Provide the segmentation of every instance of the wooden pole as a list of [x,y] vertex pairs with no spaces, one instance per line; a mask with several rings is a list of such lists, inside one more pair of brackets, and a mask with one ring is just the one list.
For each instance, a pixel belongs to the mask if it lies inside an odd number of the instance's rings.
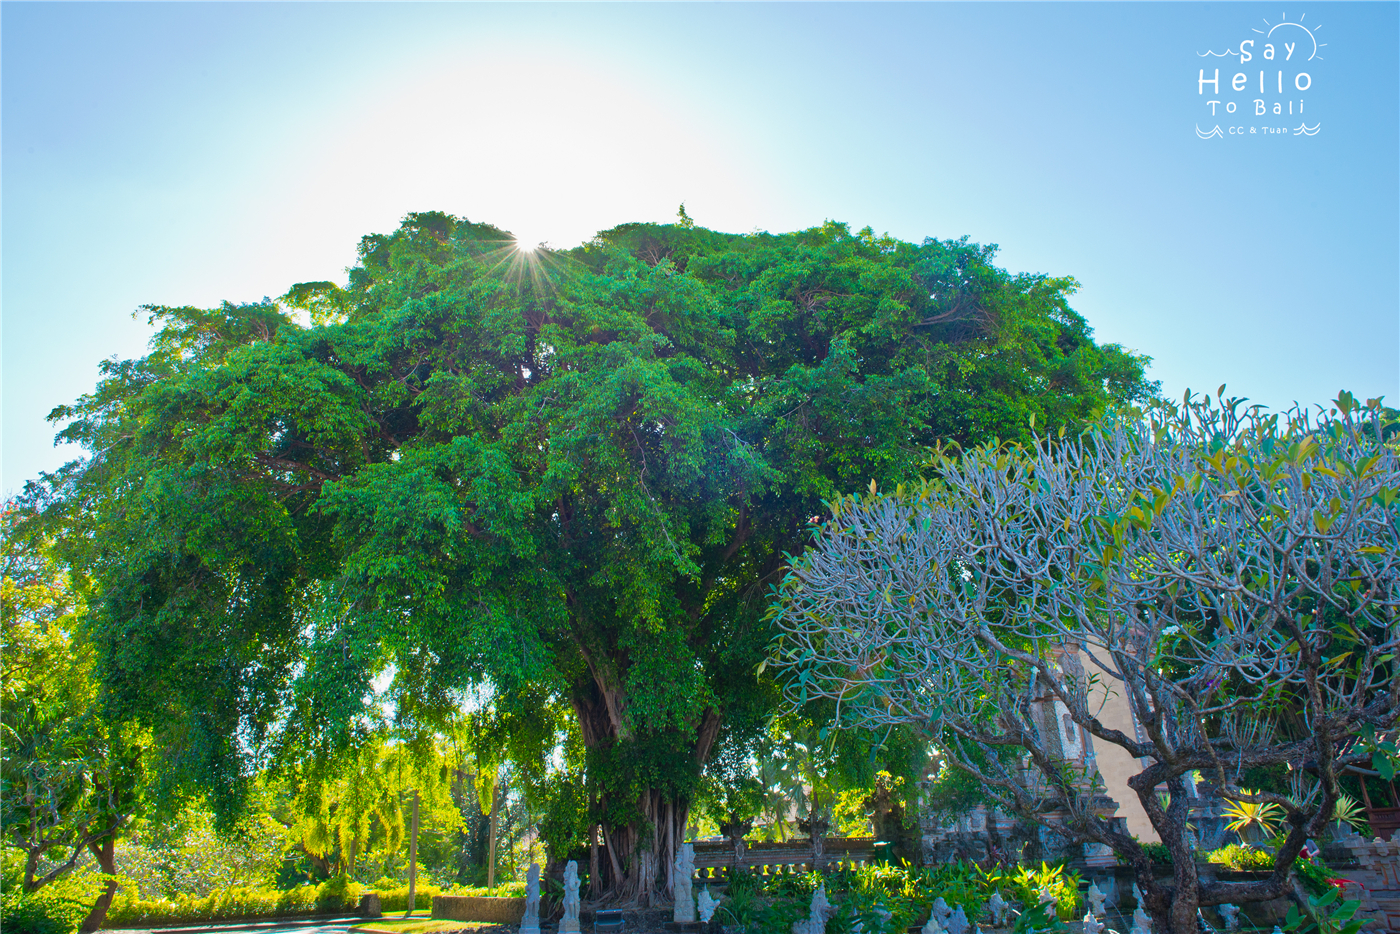
[[416,894],[416,876],[417,840],[419,825],[419,791],[414,791],[410,838],[410,860],[406,917],[412,914],[415,908]]

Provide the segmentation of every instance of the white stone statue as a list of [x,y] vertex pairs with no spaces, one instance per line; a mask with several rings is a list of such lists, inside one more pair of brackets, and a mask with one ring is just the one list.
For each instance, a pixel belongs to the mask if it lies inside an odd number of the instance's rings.
[[1106,926],[1097,920],[1092,910],[1083,917],[1083,934],[1102,934]]
[[1096,883],[1092,883],[1087,893],[1087,899],[1091,908],[1091,913],[1097,917],[1103,917],[1106,898],[1105,894],[1097,887]]
[[532,863],[528,871],[524,913],[519,930],[519,934],[540,934],[540,866],[536,863]]
[[948,934],[968,934],[969,923],[965,913],[964,908],[960,905],[947,921],[946,928]]
[[940,924],[944,922],[951,916],[952,912],[943,897],[939,896],[932,905],[932,914],[939,919]]
[[673,886],[674,900],[673,923],[693,923],[696,919],[695,904],[692,895],[692,881],[694,873],[694,860],[693,843],[682,843],[674,865]]
[[1149,917],[1141,907],[1134,910],[1133,919],[1133,925],[1131,929],[1131,934],[1151,934],[1151,922]]
[[1132,895],[1135,900],[1137,908],[1141,909],[1143,904],[1144,896],[1137,882],[1135,881],[1132,887]]
[[929,919],[921,930],[921,934],[945,934],[945,930],[942,926],[938,918],[936,913],[931,913]]
[[792,934],[825,934],[826,922],[834,915],[835,910],[828,901],[823,883],[813,894],[809,918],[792,923]]
[[1240,923],[1238,917],[1241,909],[1237,906],[1229,903],[1225,903],[1218,906],[1217,910],[1225,926],[1227,932],[1234,931],[1238,931]]
[[580,919],[580,897],[579,892],[580,886],[576,861],[570,860],[566,865],[564,873],[564,887],[563,916],[559,924],[558,934],[581,934]]
[[1005,926],[1011,908],[1002,897],[999,891],[995,891],[988,902],[988,907],[991,922],[994,927],[1001,927]]
[[698,919],[705,924],[710,922],[719,904],[712,896],[706,883],[702,888],[697,899]]

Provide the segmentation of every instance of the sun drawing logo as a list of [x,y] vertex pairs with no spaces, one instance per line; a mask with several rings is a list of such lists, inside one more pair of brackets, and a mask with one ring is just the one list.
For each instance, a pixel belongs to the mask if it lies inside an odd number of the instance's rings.
[[[1318,33],[1322,25],[1305,25],[1306,13],[1290,22],[1285,11],[1277,23],[1261,17],[1265,28],[1251,27],[1251,31],[1261,38],[1245,38],[1233,49],[1228,47],[1222,53],[1211,50],[1196,53],[1199,58],[1220,58],[1235,57],[1243,65],[1257,58],[1286,67],[1322,61],[1321,51],[1328,43],[1318,41]],[[1218,68],[1211,79],[1203,69],[1200,74],[1199,91],[1203,93],[1207,85],[1212,85],[1218,95],[1223,84],[1237,92],[1252,90],[1253,76],[1242,71],[1231,78],[1222,79]],[[1298,71],[1292,75],[1292,90],[1305,91],[1312,87],[1312,76],[1308,72]],[[1196,134],[1201,139],[1224,138],[1226,134],[1218,124],[1209,130],[1203,130],[1196,124]],[[1315,136],[1320,130],[1320,122],[1312,127],[1301,121],[1299,126],[1292,130],[1294,135]],[[1262,69],[1258,75],[1258,91],[1261,95],[1275,88],[1266,86],[1266,72]],[[1276,76],[1276,90],[1281,95],[1285,93],[1285,73],[1280,67]],[[1261,116],[1266,112],[1264,99],[1257,97],[1255,114]],[[1230,133],[1234,135],[1245,132],[1243,127],[1232,127]],[[1226,103],[1227,112],[1235,113],[1236,103]],[[1281,114],[1283,104],[1276,101],[1273,112]],[[1298,113],[1302,115],[1304,102],[1301,98],[1297,100]],[[1294,102],[1287,102],[1287,113],[1294,113]],[[1217,105],[1212,105],[1213,114]]]
[[1199,58],[1239,56],[1242,63],[1250,61],[1256,53],[1253,48],[1261,40],[1266,43],[1265,57],[1272,59],[1279,50],[1273,44],[1276,39],[1285,55],[1285,61],[1292,61],[1295,54],[1301,56],[1304,51],[1309,52],[1303,61],[1323,60],[1318,53],[1327,43],[1319,43],[1316,34],[1322,25],[1307,26],[1303,24],[1306,14],[1301,15],[1296,22],[1288,21],[1285,12],[1279,22],[1271,25],[1267,18],[1263,18],[1264,24],[1269,27],[1267,31],[1251,26],[1251,32],[1264,36],[1264,40],[1245,39],[1237,50],[1227,49],[1223,52],[1208,51],[1197,54]]

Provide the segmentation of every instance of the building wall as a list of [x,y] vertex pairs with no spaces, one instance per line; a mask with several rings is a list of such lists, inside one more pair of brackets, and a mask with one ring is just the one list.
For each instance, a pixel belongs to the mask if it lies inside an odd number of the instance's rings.
[[[1106,793],[1120,805],[1117,816],[1126,818],[1128,831],[1144,842],[1160,842],[1160,838],[1151,824],[1137,795],[1127,784],[1128,778],[1142,771],[1143,765],[1120,746],[1100,740],[1091,740],[1100,773],[1106,786]],[[1106,727],[1118,730],[1130,737],[1138,737],[1137,727],[1122,685],[1105,678],[1094,686],[1089,708]],[[1087,657],[1080,655],[1086,671],[1095,671]]]

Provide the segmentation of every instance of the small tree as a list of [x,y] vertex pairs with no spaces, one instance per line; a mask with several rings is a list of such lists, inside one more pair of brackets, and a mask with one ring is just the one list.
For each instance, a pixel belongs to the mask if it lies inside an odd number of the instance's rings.
[[20,498],[0,506],[0,633],[4,648],[0,672],[0,845],[24,853],[22,891],[31,894],[71,873],[89,851],[109,878],[81,928],[87,932],[100,926],[116,890],[114,852],[116,841],[141,803],[143,738],[128,725],[106,719],[97,698],[93,648],[76,627],[83,606],[82,589],[53,553],[53,531],[41,521],[33,498]]
[[[1272,414],[1231,401],[1212,407],[1209,398],[1106,418],[1080,437],[1038,440],[1028,446],[989,445],[934,459],[931,479],[915,490],[840,499],[811,549],[792,565],[773,615],[781,632],[771,662],[785,669],[789,701],[833,698],[841,725],[922,724],[999,804],[1070,839],[1107,845],[1133,865],[1156,931],[1194,932],[1198,906],[1266,900],[1288,892],[1290,869],[1308,837],[1320,834],[1341,795],[1338,774],[1383,755],[1372,737],[1395,728],[1400,701],[1395,655],[1400,646],[1399,459],[1384,437],[1388,410],[1343,393],[1331,411]],[[1281,808],[1285,833],[1270,877],[1249,883],[1200,880],[1187,835],[1188,783],[1196,770],[1217,782],[1224,799]],[[1173,878],[1158,882],[1143,846],[1095,810],[1094,742],[1115,744],[1147,765],[1128,782],[1173,858]],[[1248,793],[1237,784],[1246,768],[1282,764],[1292,769],[1294,795]],[[1098,717],[1107,690],[1125,696],[1136,723],[1135,736],[1105,725]],[[1063,754],[1059,724],[1065,718],[1093,738],[1077,761]]]

